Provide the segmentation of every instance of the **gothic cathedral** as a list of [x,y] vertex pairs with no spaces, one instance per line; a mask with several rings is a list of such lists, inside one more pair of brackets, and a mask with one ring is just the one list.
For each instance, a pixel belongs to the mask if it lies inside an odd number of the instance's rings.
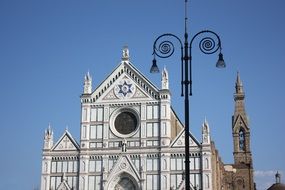
[[[184,142],[184,125],[177,116],[171,105],[171,95],[169,87],[168,73],[165,67],[162,73],[160,89],[151,83],[131,62],[128,48],[124,47],[121,62],[105,80],[93,91],[92,86],[92,78],[88,71],[84,78],[83,92],[81,96],[81,115],[80,138],[79,142],[66,130],[58,140],[54,141],[53,136],[53,131],[50,124],[45,132],[42,159],[41,190],[175,190],[184,190],[184,159],[185,155]],[[250,133],[249,122],[245,111],[244,102],[245,97],[242,83],[238,74],[236,82],[236,91],[234,95],[235,109],[232,121],[232,129],[234,149],[233,153],[234,159],[234,164],[227,165],[223,163],[211,138],[209,125],[206,120],[202,122],[201,131],[201,141],[197,140],[190,132],[190,181],[191,189],[212,190],[237,190],[241,189],[254,190],[252,157],[250,147]]]

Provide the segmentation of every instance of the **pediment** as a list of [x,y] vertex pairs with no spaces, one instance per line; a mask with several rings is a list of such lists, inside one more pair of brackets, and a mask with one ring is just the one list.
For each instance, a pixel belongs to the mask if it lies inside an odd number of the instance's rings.
[[129,62],[131,61],[122,61],[120,65],[96,88],[91,95],[92,102],[113,102],[111,101],[117,102],[118,100],[123,101],[134,101],[149,100],[158,99],[159,95],[159,91],[157,87],[156,87]]
[[121,173],[126,173],[131,176],[135,179],[138,180],[140,178],[138,170],[136,168],[129,157],[126,155],[122,156],[121,156],[113,167],[111,172],[108,178],[110,180],[115,178],[116,177],[120,176]]
[[55,151],[70,150],[74,150],[72,151],[77,150],[75,151],[79,150],[79,146],[77,142],[76,142],[68,131],[65,131],[65,132],[54,146],[54,147],[51,149]]
[[107,91],[105,97],[103,93],[103,96],[97,101],[110,101],[117,100],[126,101],[133,100],[131,101],[146,99],[146,100],[150,100],[153,98],[149,95],[134,82],[131,78],[126,75],[124,75],[118,79],[110,89],[111,90]]
[[[171,144],[170,147],[184,147],[185,145],[185,130],[183,129],[177,136]],[[195,139],[193,135],[190,132],[189,141],[189,146],[192,147],[198,147],[200,146],[199,142]]]

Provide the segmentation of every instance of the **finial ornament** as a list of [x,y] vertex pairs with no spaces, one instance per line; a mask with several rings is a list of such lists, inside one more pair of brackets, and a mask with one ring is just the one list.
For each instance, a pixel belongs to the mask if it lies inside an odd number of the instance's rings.
[[281,176],[277,170],[277,173],[275,175],[276,180],[276,184],[282,183],[281,182]]
[[210,143],[210,134],[209,125],[206,119],[206,116],[205,119],[202,125],[202,142],[203,144],[207,144]]
[[89,72],[89,70],[86,75],[84,77],[84,82],[83,93],[86,94],[91,94],[92,92],[92,78]]
[[45,131],[44,138],[44,149],[50,149],[53,145],[53,132],[51,128],[51,124],[49,122],[48,127]]
[[205,118],[202,126],[202,133],[204,134],[208,134],[209,132],[209,125],[207,120],[205,116]]
[[51,124],[50,123],[48,124],[47,135],[51,136],[52,134]]
[[204,121],[204,125],[208,125],[208,122],[206,117],[205,115]]
[[92,80],[91,75],[90,77],[89,69],[86,75],[86,80]]
[[52,138],[53,134],[53,132],[51,128],[51,124],[49,122],[48,127],[45,131],[45,138],[48,139]]
[[162,72],[162,76],[161,80],[162,84],[162,89],[169,89],[169,81],[168,72],[165,66]]
[[123,47],[122,60],[127,61],[128,61],[130,57],[129,52],[128,46],[125,46]]

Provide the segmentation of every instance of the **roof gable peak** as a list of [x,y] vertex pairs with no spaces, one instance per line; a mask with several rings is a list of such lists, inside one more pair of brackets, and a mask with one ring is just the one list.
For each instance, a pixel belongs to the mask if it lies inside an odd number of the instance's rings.
[[[181,147],[179,146],[183,147],[182,146],[184,147],[185,145],[185,129],[181,130],[180,132],[173,141],[170,145],[170,147]],[[190,146],[195,146],[199,147],[200,145],[199,141],[190,133],[189,134],[189,138]]]
[[[112,72],[111,74],[107,76],[105,80],[92,92],[90,96],[82,95],[81,98],[85,101],[91,102],[95,102],[103,97],[103,93],[105,96],[110,90],[110,89],[114,88],[114,84],[118,85],[118,80],[121,80],[123,76],[128,78],[131,81],[144,92],[148,96],[154,99],[159,99],[159,89],[150,81],[125,57],[120,63]],[[128,87],[129,82],[127,83],[123,86]]]
[[60,138],[55,144],[52,149],[53,151],[62,150],[77,150],[77,152],[80,148],[79,145],[72,136],[67,129],[66,129],[62,136]]

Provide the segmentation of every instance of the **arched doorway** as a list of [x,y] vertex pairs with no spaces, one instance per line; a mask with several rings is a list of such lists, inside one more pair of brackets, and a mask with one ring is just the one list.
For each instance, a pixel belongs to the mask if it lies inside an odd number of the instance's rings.
[[128,173],[124,172],[123,172],[113,177],[115,178],[110,179],[110,180],[107,186],[106,186],[108,190],[110,189],[117,190],[137,190],[139,189],[139,185],[137,180],[133,176]]
[[115,190],[136,190],[136,188],[133,182],[130,178],[125,176],[126,177],[122,177],[119,182],[115,185]]

